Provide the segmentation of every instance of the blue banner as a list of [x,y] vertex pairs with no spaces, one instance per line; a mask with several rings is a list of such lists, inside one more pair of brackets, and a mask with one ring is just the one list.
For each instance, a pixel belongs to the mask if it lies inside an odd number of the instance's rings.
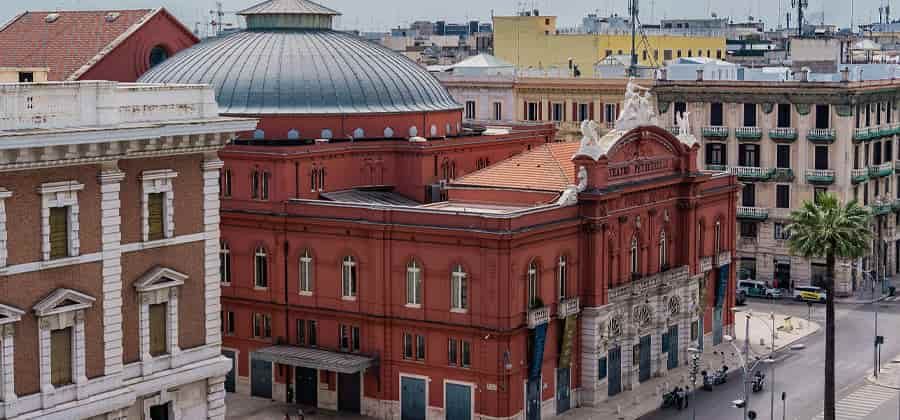
[[725,265],[719,268],[718,279],[716,286],[715,306],[720,308],[724,306],[726,296],[727,292],[727,288],[730,270],[730,265]]
[[548,324],[545,323],[536,327],[534,330],[534,339],[533,352],[529,372],[529,379],[535,380],[540,378],[544,351],[544,347],[546,340],[546,336]]

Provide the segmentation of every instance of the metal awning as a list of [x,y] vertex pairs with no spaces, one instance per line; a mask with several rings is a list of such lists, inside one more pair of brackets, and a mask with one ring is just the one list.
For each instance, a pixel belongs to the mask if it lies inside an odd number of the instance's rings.
[[312,348],[279,345],[260,349],[251,353],[251,359],[267,361],[292,366],[327,370],[346,374],[358,373],[375,364],[375,358],[357,354],[352,354]]

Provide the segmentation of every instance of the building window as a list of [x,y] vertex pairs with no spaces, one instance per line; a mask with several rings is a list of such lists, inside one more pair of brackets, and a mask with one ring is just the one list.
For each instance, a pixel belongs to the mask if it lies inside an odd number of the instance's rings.
[[674,102],[673,124],[678,124],[678,118],[683,115],[687,112],[687,104],[684,102]]
[[311,192],[319,191],[320,192],[325,190],[325,184],[327,172],[325,167],[314,167],[310,172],[310,180]]
[[718,221],[716,221],[714,235],[714,250],[716,255],[718,255],[720,251],[720,243],[721,223]]
[[829,105],[815,105],[815,127],[819,129],[826,129],[830,128],[830,118]]
[[790,145],[777,145],[776,150],[776,167],[780,169],[790,169]]
[[270,172],[262,172],[262,179],[260,195],[260,200],[269,200],[269,191],[271,176]]
[[309,250],[307,248],[300,257],[299,272],[299,291],[302,293],[312,293],[313,262],[313,258]]
[[749,144],[743,143],[738,145],[739,149],[738,164],[743,167],[760,167],[760,149],[758,144]]
[[222,324],[221,329],[223,334],[228,335],[233,335],[235,330],[235,313],[231,311],[222,311]]
[[425,336],[416,334],[416,360],[420,361],[424,361],[426,356],[426,345]]
[[829,155],[828,146],[815,146],[815,154],[814,158],[815,162],[815,169],[824,170],[829,170]]
[[157,240],[174,237],[174,209],[173,180],[179,174],[172,170],[155,170],[142,172],[141,179],[143,192],[142,196],[143,206],[143,225],[142,232],[144,241]]
[[756,104],[750,103],[744,103],[743,106],[743,127],[757,127],[757,110]]
[[254,284],[256,288],[268,288],[268,274],[267,253],[264,247],[257,247],[254,256]]
[[563,255],[558,258],[557,271],[557,283],[559,300],[561,301],[567,298],[567,276],[568,272],[567,261],[567,256]]
[[531,121],[536,121],[540,119],[539,108],[539,104],[534,102],[528,102],[527,107],[526,120]]
[[51,331],[51,384],[56,387],[67,385],[73,383],[72,372],[72,344],[73,336],[71,327]]
[[476,170],[480,170],[490,166],[490,159],[486,157],[484,157],[476,160]]
[[220,241],[220,250],[219,254],[220,258],[220,279],[222,283],[227,284],[231,284],[231,260],[230,249],[228,243],[224,241]]
[[789,239],[789,234],[785,224],[781,223],[774,223],[774,240],[785,240]]
[[357,294],[357,264],[355,258],[351,256],[345,256],[342,262],[342,296],[345,298],[355,298]]
[[753,222],[740,222],[740,229],[742,238],[755,239],[757,238],[757,223]]
[[724,126],[724,120],[723,103],[710,103],[710,126]]
[[253,337],[256,339],[267,339],[271,338],[271,315],[267,314],[255,313],[253,315]]
[[631,241],[630,250],[630,273],[634,276],[638,275],[639,271],[638,241],[636,236],[634,236]]
[[715,143],[711,142],[706,144],[706,155],[705,157],[707,165],[720,165],[724,166],[726,163],[726,145],[723,143]]
[[559,103],[553,103],[551,110],[551,117],[553,121],[558,122],[565,120],[564,109],[564,105]]
[[539,284],[539,273],[536,261],[531,261],[528,266],[527,277],[527,290],[528,308],[530,309],[542,306],[542,302],[540,302],[538,286]]
[[787,104],[779,103],[777,106],[777,127],[782,128],[786,128],[791,127],[791,105]]
[[790,208],[790,185],[776,185],[776,208]]
[[421,305],[422,299],[422,271],[421,267],[417,261],[413,259],[406,265],[406,301],[407,305],[417,306]]
[[468,287],[467,282],[467,274],[461,265],[456,265],[451,274],[451,310],[467,310],[467,291]]
[[258,199],[260,196],[260,190],[261,176],[259,170],[253,170],[251,177],[251,199]]
[[317,341],[316,338],[316,321],[312,320],[297,319],[296,324],[297,344],[302,346],[303,345],[316,346]]
[[231,197],[232,193],[232,175],[231,170],[226,168],[222,172],[222,193],[223,197],[227,198]]
[[590,119],[590,104],[584,103],[577,105],[578,112],[577,121],[584,121]]
[[616,104],[604,104],[604,121],[606,121],[608,126],[615,122],[618,117],[618,109]]
[[341,324],[339,327],[339,342],[341,351],[345,351],[358,352],[360,349],[360,330],[358,326],[352,326]]
[[55,207],[50,209],[49,223],[50,233],[50,258],[55,259],[64,258],[69,256],[69,207]]
[[21,83],[33,83],[34,81],[34,73],[32,72],[19,72],[18,75],[18,82]]
[[502,112],[502,103],[500,102],[494,102],[493,105],[493,116],[495,121],[500,121],[503,119]]
[[469,368],[471,365],[471,345],[469,341],[467,341],[450,338],[448,341],[448,364],[452,366],[459,366],[465,368]]
[[167,354],[167,344],[166,340],[167,330],[167,325],[166,321],[167,315],[167,303],[149,304],[149,345],[150,355],[154,357]]
[[408,333],[404,333],[402,337],[403,358],[409,360],[413,359],[413,347],[414,347],[412,334]]
[[456,178],[456,166],[454,161],[448,159],[444,159],[441,166],[442,179],[446,181],[452,180]]
[[448,341],[448,364],[451,366],[457,366],[459,361],[458,358],[458,340],[451,338]]
[[667,250],[667,240],[665,231],[660,231],[659,248],[659,271],[664,271],[668,265]]
[[73,181],[65,181],[42,184],[37,191],[41,194],[42,204],[42,254],[44,262],[53,259],[78,256],[80,252],[80,242],[79,235],[80,227],[79,220],[80,208],[78,202],[78,192],[84,189],[84,185]]
[[475,101],[466,101],[465,106],[465,118],[468,119],[475,119],[476,115],[476,105]]
[[185,283],[187,275],[168,268],[157,267],[145,274],[135,282],[134,286],[139,296],[139,313],[140,349],[141,360],[146,360],[145,354],[154,357],[166,354],[173,354],[179,350],[178,341],[179,294],[177,288]]
[[745,184],[741,192],[742,198],[741,203],[743,207],[755,207],[755,196],[756,184]]
[[167,50],[162,45],[157,45],[151,49],[148,60],[149,60],[149,68],[152,68],[163,62],[169,58],[169,54]]

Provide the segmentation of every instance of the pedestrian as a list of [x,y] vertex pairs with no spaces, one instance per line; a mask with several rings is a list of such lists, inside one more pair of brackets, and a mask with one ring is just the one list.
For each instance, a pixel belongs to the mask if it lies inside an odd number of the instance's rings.
[[680,387],[676,386],[675,390],[674,390],[676,398],[676,403],[678,410],[682,410],[684,403],[684,395],[682,390]]

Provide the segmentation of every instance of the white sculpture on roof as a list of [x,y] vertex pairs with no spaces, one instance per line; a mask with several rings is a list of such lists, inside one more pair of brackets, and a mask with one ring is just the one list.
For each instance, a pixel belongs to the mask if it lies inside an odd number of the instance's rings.
[[584,166],[580,166],[577,175],[577,185],[571,185],[564,190],[557,201],[557,205],[564,207],[574,205],[578,203],[578,194],[587,188],[587,171]]
[[582,148],[596,146],[599,144],[599,140],[601,137],[599,124],[593,120],[584,120],[581,125],[582,136],[581,145]]
[[687,112],[681,112],[676,117],[677,126],[679,127],[679,136],[687,135],[691,134],[689,117],[691,113]]
[[637,85],[631,77],[627,85],[621,113],[615,124],[616,130],[627,131],[640,126],[653,125],[658,125],[658,121],[653,108],[654,103],[653,98],[648,89]]

